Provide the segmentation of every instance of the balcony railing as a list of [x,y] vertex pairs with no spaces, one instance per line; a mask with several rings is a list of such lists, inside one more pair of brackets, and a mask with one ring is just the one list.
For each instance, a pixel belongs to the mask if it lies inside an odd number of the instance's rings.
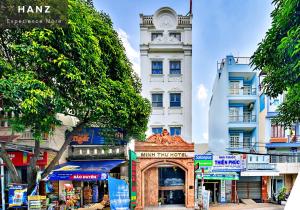
[[250,140],[246,139],[242,140],[244,141],[243,143],[230,141],[229,144],[229,148],[227,148],[227,150],[232,151],[250,151],[255,150],[255,145],[250,142]]
[[256,95],[256,88],[246,87],[242,87],[240,88],[230,88],[229,90],[229,94],[232,95],[242,95],[247,96],[252,95]]
[[300,154],[298,154],[294,156],[290,155],[292,154],[286,155],[283,154],[279,155],[271,155],[271,163],[300,163]]
[[[24,132],[20,135],[19,140],[32,140],[34,139],[33,134],[31,131],[26,131]],[[48,140],[48,136],[49,138],[48,134],[43,134],[42,138],[44,139],[42,140]]]
[[276,168],[276,164],[266,163],[247,163],[247,169],[250,170],[274,170]]
[[229,118],[229,122],[232,123],[251,123],[256,122],[256,115],[253,115],[249,112],[244,112],[242,116],[240,115],[234,116],[236,115],[230,115]]

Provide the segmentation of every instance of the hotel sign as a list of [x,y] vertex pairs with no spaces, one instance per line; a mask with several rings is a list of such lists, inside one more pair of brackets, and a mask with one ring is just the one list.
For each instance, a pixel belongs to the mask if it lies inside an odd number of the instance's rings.
[[142,158],[192,158],[194,157],[194,153],[192,152],[136,152],[137,156],[137,157]]

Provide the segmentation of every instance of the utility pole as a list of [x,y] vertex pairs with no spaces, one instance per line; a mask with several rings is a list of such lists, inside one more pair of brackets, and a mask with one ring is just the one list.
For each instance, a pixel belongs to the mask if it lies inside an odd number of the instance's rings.
[[4,180],[4,163],[2,158],[0,158],[0,163],[1,171],[0,175],[1,173],[0,177],[1,175],[1,192],[2,208],[4,210],[5,208],[5,196],[4,187],[5,189]]

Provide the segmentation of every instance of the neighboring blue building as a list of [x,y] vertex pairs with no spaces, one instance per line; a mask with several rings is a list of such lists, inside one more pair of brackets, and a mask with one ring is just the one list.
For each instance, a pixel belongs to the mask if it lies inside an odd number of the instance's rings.
[[250,59],[245,57],[235,57],[228,55],[218,65],[217,74],[215,79],[210,103],[209,114],[209,150],[216,154],[227,154],[233,152],[249,152],[258,150],[258,134],[257,129],[258,127],[257,118],[259,106],[258,105],[258,96],[257,92],[258,84],[258,77],[257,72],[252,69],[249,64]]

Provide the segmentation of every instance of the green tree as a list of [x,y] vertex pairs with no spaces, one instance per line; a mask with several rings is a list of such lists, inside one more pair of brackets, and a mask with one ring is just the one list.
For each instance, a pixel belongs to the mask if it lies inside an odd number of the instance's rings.
[[[124,48],[116,32],[113,28],[111,20],[107,14],[99,12],[81,0],[69,0],[69,14],[68,27],[62,28],[58,27],[53,29],[37,28],[31,30],[9,29],[0,32],[0,67],[1,71],[0,90],[4,112],[14,112],[14,117],[8,119],[11,125],[12,131],[21,132],[30,127],[35,139],[34,155],[27,170],[32,174],[28,176],[29,192],[34,188],[36,173],[36,164],[40,149],[40,144],[43,134],[47,133],[51,134],[57,126],[61,126],[62,122],[57,117],[58,113],[74,116],[79,120],[77,124],[71,131],[67,131],[63,145],[54,159],[42,174],[42,178],[46,177],[54,167],[71,141],[71,135],[86,126],[95,125],[106,128],[122,128],[125,132],[125,139],[134,138],[140,139],[144,137],[151,108],[149,101],[141,96],[141,83],[132,69],[132,65],[126,56]],[[9,169],[13,182],[22,182],[19,177],[5,150],[5,144],[1,143],[1,156],[5,161]]]
[[263,89],[266,94],[271,97],[276,97],[280,94],[285,93],[285,100],[279,107],[279,113],[274,122],[288,127],[294,123],[300,121],[300,0],[274,0],[275,9],[271,14],[272,20],[272,24],[265,37],[259,45],[256,51],[252,57],[252,64],[257,69],[261,70],[266,76],[263,81]]

